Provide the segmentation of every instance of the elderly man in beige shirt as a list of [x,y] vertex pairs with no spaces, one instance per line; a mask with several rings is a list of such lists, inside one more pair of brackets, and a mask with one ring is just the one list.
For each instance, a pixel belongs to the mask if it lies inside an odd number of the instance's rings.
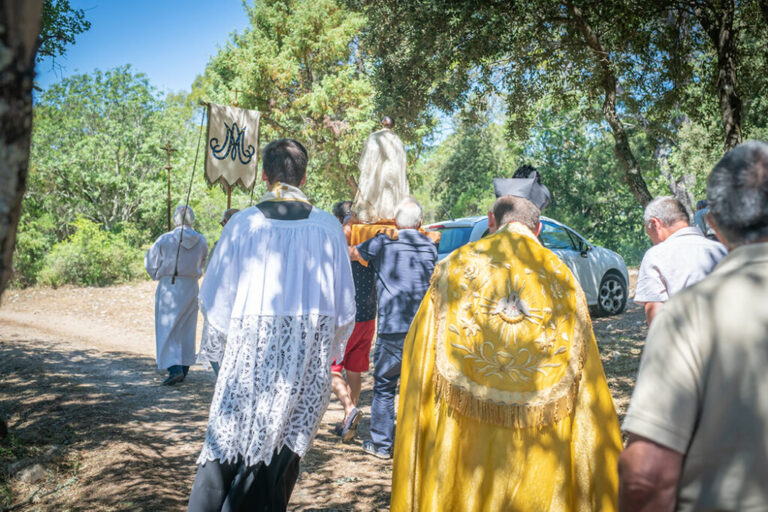
[[709,221],[730,252],[707,278],[674,296],[661,310],[649,330],[637,380],[623,428],[629,435],[628,443],[620,458],[620,509],[627,511],[708,510],[768,510],[768,313],[768,144],[753,141],[740,145],[724,156],[708,178]]
[[680,201],[672,196],[660,196],[651,201],[645,208],[644,217],[645,230],[654,245],[644,256],[639,270],[634,301],[644,306],[647,320],[650,324],[662,304],[679,291],[703,279],[727,253],[726,247],[721,243],[707,239],[698,228],[689,224],[689,215]]

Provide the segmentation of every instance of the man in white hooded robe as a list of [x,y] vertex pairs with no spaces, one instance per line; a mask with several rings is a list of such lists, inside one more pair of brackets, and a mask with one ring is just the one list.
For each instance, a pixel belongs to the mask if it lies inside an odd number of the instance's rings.
[[193,230],[194,214],[191,208],[178,205],[173,216],[174,230],[160,236],[147,253],[145,257],[145,268],[152,279],[158,281],[155,299],[155,326],[157,363],[159,369],[165,369],[169,372],[162,385],[174,385],[184,380],[190,365],[194,364],[196,359],[195,348],[196,328],[198,312],[198,280],[202,274],[208,252],[207,243],[203,235]]
[[264,510],[285,510],[298,475],[300,458],[308,452],[331,396],[331,362],[341,357],[355,321],[355,292],[347,245],[341,226],[334,216],[312,206],[299,188],[306,180],[307,151],[296,140],[280,139],[263,148],[263,179],[270,189],[257,205],[241,211],[225,225],[200,290],[200,301],[207,328],[198,361],[222,361],[211,404],[207,431],[188,507],[189,512]]

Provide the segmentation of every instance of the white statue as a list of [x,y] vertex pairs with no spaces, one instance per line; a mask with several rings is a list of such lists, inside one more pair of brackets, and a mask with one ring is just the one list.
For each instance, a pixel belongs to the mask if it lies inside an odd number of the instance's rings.
[[352,210],[360,222],[371,224],[384,220],[394,220],[394,212],[396,205],[409,196],[409,188],[406,176],[406,155],[404,145],[400,139],[392,130],[394,123],[390,117],[384,117],[381,124],[384,128],[369,136],[364,145],[362,154],[359,162],[360,176],[356,194],[353,203]]

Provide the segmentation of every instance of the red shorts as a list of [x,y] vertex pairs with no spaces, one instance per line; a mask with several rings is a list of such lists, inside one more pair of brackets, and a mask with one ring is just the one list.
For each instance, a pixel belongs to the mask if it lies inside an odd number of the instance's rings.
[[355,323],[354,329],[347,343],[344,356],[340,364],[336,364],[336,360],[333,361],[332,368],[332,372],[341,373],[342,369],[355,372],[363,372],[369,370],[369,358],[370,350],[375,330],[375,319],[368,321]]

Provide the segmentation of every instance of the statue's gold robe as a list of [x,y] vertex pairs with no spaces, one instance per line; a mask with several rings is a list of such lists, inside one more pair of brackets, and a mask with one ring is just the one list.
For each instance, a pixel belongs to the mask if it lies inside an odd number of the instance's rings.
[[523,225],[514,223],[485,238],[460,248],[436,267],[431,286],[412,324],[405,342],[394,460],[391,511],[609,511],[617,509],[617,461],[622,446],[618,421],[599,355],[583,292],[570,270]]

